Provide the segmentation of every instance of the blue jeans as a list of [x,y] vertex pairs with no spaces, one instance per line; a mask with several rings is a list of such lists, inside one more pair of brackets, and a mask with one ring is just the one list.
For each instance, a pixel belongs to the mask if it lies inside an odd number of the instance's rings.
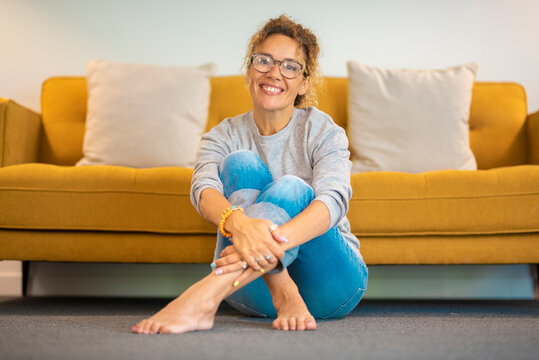
[[[367,287],[368,271],[363,260],[343,237],[339,229],[335,227],[330,229],[324,234],[285,252],[285,256],[278,267],[273,273],[287,269],[290,276],[296,284],[303,299],[312,315],[319,319],[341,317],[352,311],[359,302]],[[220,167],[220,178],[224,187],[224,195],[232,204],[243,207],[247,215],[251,217],[267,219],[279,225],[286,223],[309,205],[314,200],[314,190],[302,180],[292,175],[286,175],[274,181],[268,168],[256,154],[246,149],[230,153],[223,161]],[[272,302],[272,298],[263,278],[258,278],[228,297],[226,301],[239,310],[250,315],[275,318],[277,314]],[[218,236],[214,259],[218,258],[221,251],[231,244],[230,240],[218,232]]]

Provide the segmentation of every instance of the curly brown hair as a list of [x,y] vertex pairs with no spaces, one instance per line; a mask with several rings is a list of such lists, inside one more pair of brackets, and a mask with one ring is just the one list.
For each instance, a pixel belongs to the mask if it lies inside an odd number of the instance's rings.
[[244,59],[243,68],[249,69],[251,62],[251,57],[255,52],[256,47],[272,35],[277,34],[281,34],[287,36],[296,41],[305,54],[306,66],[308,75],[306,77],[310,80],[310,85],[304,95],[298,95],[293,103],[297,107],[304,107],[312,105],[317,105],[317,100],[316,91],[321,79],[318,59],[320,51],[316,36],[308,29],[297,23],[287,16],[283,14],[277,18],[273,18],[268,20],[261,29],[252,36],[248,46],[247,54]]

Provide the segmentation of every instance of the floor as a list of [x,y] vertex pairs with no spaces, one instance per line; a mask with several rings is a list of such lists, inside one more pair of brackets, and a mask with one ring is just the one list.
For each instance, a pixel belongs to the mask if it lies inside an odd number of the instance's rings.
[[310,332],[284,332],[271,329],[271,320],[246,317],[225,304],[219,309],[213,330],[179,335],[136,335],[128,332],[131,325],[155,312],[168,302],[162,299],[76,298],[49,297],[45,298],[0,298],[0,346],[2,359],[220,359],[310,359],[539,359],[539,300],[365,300],[348,316],[342,319],[318,322],[318,330]]

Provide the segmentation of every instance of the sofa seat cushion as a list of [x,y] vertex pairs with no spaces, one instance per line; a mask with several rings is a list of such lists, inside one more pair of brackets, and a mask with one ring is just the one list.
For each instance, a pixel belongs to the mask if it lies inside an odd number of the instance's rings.
[[114,166],[99,166],[79,167],[42,164],[24,164],[0,168],[0,228],[19,229],[131,231],[192,234],[216,234],[216,229],[199,215],[191,204],[189,191],[193,169],[177,167],[168,167],[145,169],[138,169]]
[[[25,164],[0,168],[0,228],[19,229],[134,231],[179,234],[216,234],[215,228],[204,220],[191,205],[189,193],[192,170],[178,167],[140,169],[112,166],[78,167],[41,164]],[[352,175],[353,194],[348,215],[353,233],[359,236],[454,235],[477,235],[539,232],[539,166],[524,165],[490,170],[467,171],[447,170],[415,174],[391,172],[375,172]]]
[[352,176],[353,195],[348,214],[353,233],[359,236],[453,235],[473,235],[522,233],[539,232],[539,166],[528,165],[473,171],[445,170],[414,174],[391,172],[377,172],[356,174]]

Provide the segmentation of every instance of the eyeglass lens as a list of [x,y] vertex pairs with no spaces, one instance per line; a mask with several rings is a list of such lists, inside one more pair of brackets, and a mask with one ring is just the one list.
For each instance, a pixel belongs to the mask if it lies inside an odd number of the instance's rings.
[[271,56],[262,54],[257,54],[253,56],[253,65],[255,69],[261,72],[266,73],[270,71],[274,67],[276,63],[280,64],[279,68],[282,75],[287,78],[295,78],[301,74],[302,70],[302,65],[294,61],[290,60],[286,60],[280,61],[274,60]]

